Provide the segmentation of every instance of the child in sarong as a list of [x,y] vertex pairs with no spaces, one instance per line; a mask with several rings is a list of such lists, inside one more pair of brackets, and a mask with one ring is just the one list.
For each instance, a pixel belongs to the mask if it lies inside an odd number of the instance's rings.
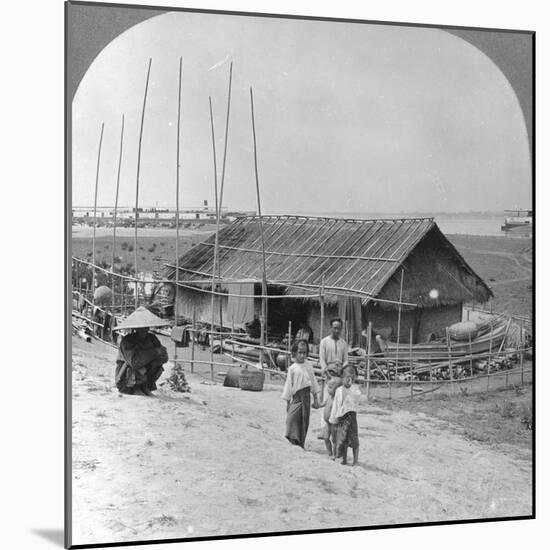
[[323,408],[322,426],[320,434],[318,435],[318,439],[323,439],[329,456],[333,459],[335,458],[335,437],[336,431],[330,422],[330,418],[334,396],[337,388],[342,384],[342,379],[338,377],[332,377],[327,380],[327,398],[324,404],[322,404]]
[[358,436],[357,413],[360,396],[360,391],[354,384],[356,376],[354,367],[345,367],[343,375],[343,382],[342,386],[338,387],[335,393],[330,418],[330,423],[336,428],[335,445],[335,458],[342,458],[342,464],[347,464],[347,453],[348,447],[351,447],[353,452],[353,465],[357,465],[359,453],[359,441]]
[[295,361],[288,369],[282,396],[287,402],[286,432],[285,436],[292,444],[304,447],[309,424],[311,404],[311,393],[314,397],[314,408],[320,408],[319,397],[320,389],[315,377],[312,364],[307,359],[309,348],[308,342],[304,340],[298,340],[293,347],[293,352]]

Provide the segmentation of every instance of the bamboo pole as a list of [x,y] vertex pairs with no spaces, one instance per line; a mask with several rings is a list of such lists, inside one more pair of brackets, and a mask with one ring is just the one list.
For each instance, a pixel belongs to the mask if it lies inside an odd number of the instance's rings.
[[320,344],[324,334],[324,326],[325,308],[324,297],[325,275],[323,271],[321,279],[320,302],[320,327],[319,344]]
[[468,336],[469,338],[469,347],[470,367],[470,376],[473,376],[473,364],[472,349],[472,345],[471,334],[470,332]]
[[366,387],[367,402],[368,404],[370,393],[370,370],[371,364],[372,342],[372,323],[370,320],[368,324],[367,345],[367,365],[366,376],[367,374]]
[[95,273],[96,275],[95,266],[95,252],[96,236],[97,214],[97,199],[98,191],[99,175],[101,154],[103,137],[104,129],[104,123],[102,123],[99,143],[98,150],[96,170],[95,186],[94,201],[94,221],[93,225],[92,248],[92,281],[91,285],[92,289],[92,302],[95,302],[94,296],[95,286]]
[[122,306],[123,316],[126,317],[127,312],[126,295],[126,291],[127,289],[124,280],[122,280],[122,288],[123,292],[122,299]]
[[[231,328],[232,334],[232,340],[234,337],[234,319],[232,319],[232,324]],[[234,349],[234,341],[232,341],[232,359],[234,359],[234,354],[235,356]],[[222,349],[223,351],[223,346]]]
[[431,399],[433,402],[433,394],[434,390],[433,379],[433,370],[431,364],[431,360],[429,360],[429,380],[431,388]]
[[150,72],[152,62],[152,58],[149,58],[149,61],[145,86],[142,109],[138,146],[137,167],[136,184],[134,233],[134,274],[136,279],[135,282],[135,307],[137,310],[139,298],[138,267],[138,216],[139,194],[139,186],[141,163],[141,158],[142,142],[144,122],[146,104],[148,91]]
[[[77,286],[76,284],[76,286],[78,291],[81,296],[82,294],[82,284],[81,279],[82,279],[80,271],[80,262],[76,262]],[[80,309],[80,303],[79,305],[79,311]]]
[[[395,372],[397,373],[399,361],[400,332],[401,322],[401,308],[403,288],[404,270],[402,267],[401,271],[399,300],[398,311],[397,341],[396,353],[395,364]],[[392,388],[391,379],[391,368],[388,362],[389,395],[390,399],[392,398],[392,394],[391,390]]]
[[192,327],[191,350],[191,373],[194,373],[194,367],[195,349],[195,345],[196,323],[196,308],[197,307],[193,306],[192,313]]
[[410,389],[411,399],[413,396],[413,329],[414,328],[410,327],[409,334],[409,349],[410,371]]
[[[319,345],[319,354],[320,352],[320,346],[323,336],[324,314],[325,316],[324,308],[325,310],[324,297],[324,285],[325,275],[323,271],[321,278],[321,285],[319,289],[319,295],[320,317],[320,322]],[[324,372],[321,381],[321,402],[325,401],[324,400],[325,380],[326,376]]]
[[[512,320],[511,317],[508,321],[503,339],[499,347],[499,349],[497,353],[497,358],[501,358],[501,353],[505,345],[506,340]],[[506,386],[508,386],[508,374],[506,374],[505,383]]]
[[287,352],[290,359],[291,352],[291,348],[292,330],[292,321],[289,321],[288,326],[288,331],[287,348]]
[[489,347],[489,355],[487,363],[487,391],[489,390],[490,382],[490,368],[492,356],[492,352],[493,332],[493,325],[491,320],[490,334]]
[[[213,162],[214,176],[213,180],[214,186],[215,210],[216,212],[217,228],[219,221],[218,194],[217,173],[217,164],[215,142],[215,135],[212,102],[210,95],[209,97],[209,108],[211,127],[212,150],[213,154]],[[215,243],[213,263],[212,267],[211,300],[211,332],[213,335],[214,329],[214,315],[215,303],[216,281],[216,270],[218,251],[218,247],[219,231],[216,231],[215,238]],[[213,361],[213,345],[212,334],[210,340],[210,353],[211,361]],[[211,374],[213,379],[213,368]]]
[[[175,254],[175,265],[179,266],[179,208],[180,186],[180,146],[181,124],[181,107],[182,85],[182,58],[180,55],[179,62],[178,85],[177,123],[176,150],[176,208],[175,219],[176,231]],[[178,326],[179,283],[179,269],[176,269],[175,278],[176,287],[175,287],[174,310],[174,326]],[[174,356],[176,362],[177,354],[178,348],[176,341],[174,344]]]
[[[261,315],[261,344],[265,346],[267,315],[267,292],[266,259],[265,261],[265,245],[262,218],[260,193],[258,169],[257,156],[257,149],[254,110],[253,91],[251,86],[250,89],[251,115],[252,125],[254,160],[254,164],[256,187],[257,203],[261,242],[262,256],[262,294],[264,297],[261,303],[262,310]],[[263,367],[263,351],[260,355],[260,363]]]
[[[232,75],[232,70],[233,64],[231,61],[230,66],[227,103],[225,128],[224,145],[221,180],[220,185],[220,192],[217,210],[216,223],[216,240],[218,248],[217,261],[217,268],[216,270],[219,280],[221,280],[221,268],[219,258],[219,243],[218,236],[220,228],[220,221],[222,214],[222,210],[224,190],[226,163],[228,139],[229,122],[231,101]],[[223,314],[222,299],[220,295],[219,300],[219,310],[220,330],[222,330],[223,324]],[[221,337],[221,344],[223,349],[223,337]]]
[[121,171],[123,147],[124,129],[124,114],[122,114],[121,130],[118,165],[116,183],[115,202],[113,216],[113,229],[112,252],[112,260],[111,269],[113,273],[112,278],[112,288],[113,292],[112,307],[115,308],[115,260],[116,240],[117,218],[118,201],[119,197],[120,177]]
[[449,374],[451,385],[451,392],[454,392],[454,381],[452,365],[452,354],[449,331],[447,327],[446,330],[446,340],[448,352],[448,360]]
[[524,323],[525,322],[521,321],[520,326],[520,361],[521,381],[522,386],[524,383]]

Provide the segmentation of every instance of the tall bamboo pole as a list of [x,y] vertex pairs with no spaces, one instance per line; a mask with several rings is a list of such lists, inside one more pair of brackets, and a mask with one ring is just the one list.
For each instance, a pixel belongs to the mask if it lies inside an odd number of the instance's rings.
[[[216,269],[219,243],[218,242],[218,231],[216,231],[215,238],[214,256],[213,260],[212,271],[211,296],[211,332],[209,340],[210,340],[210,353],[212,365],[211,372],[212,379],[214,378],[213,369],[213,344],[214,322],[215,297],[216,281]],[[209,95],[209,108],[211,127],[212,150],[213,154],[213,162],[214,176],[213,180],[214,184],[215,211],[217,220],[219,219],[217,171],[217,166],[215,140],[214,121],[213,117],[212,100]]]
[[[262,295],[261,334],[261,345],[265,347],[265,337],[267,317],[267,281],[266,272],[265,249],[265,245],[262,220],[260,193],[257,158],[257,149],[255,125],[253,93],[252,87],[250,87],[251,114],[252,124],[253,143],[254,155],[254,163],[256,187],[257,203],[260,231],[262,255],[262,264],[263,268],[262,273]],[[260,350],[260,363],[263,367],[263,350]]]
[[[229,121],[231,101],[232,77],[232,70],[233,64],[231,61],[230,66],[226,114],[224,142],[224,149],[222,165],[222,171],[220,185],[220,192],[217,210],[216,225],[216,241],[218,247],[219,245],[218,236],[220,228],[220,221],[222,214],[222,210],[224,190],[226,164],[228,140]],[[219,298],[219,309],[220,331],[222,333],[223,319],[222,304],[221,295]],[[216,271],[219,280],[221,280],[221,270],[218,253],[217,260],[217,267]],[[221,334],[220,339],[223,348],[223,339]]]
[[123,147],[124,129],[124,113],[122,116],[120,142],[118,166],[116,184],[115,202],[113,216],[113,230],[112,253],[112,265],[111,269],[113,273],[112,278],[113,295],[112,304],[114,311],[115,303],[115,278],[114,274],[115,270],[115,257],[116,239],[117,217],[118,202],[119,196],[120,179],[122,160]]
[[96,170],[95,186],[94,201],[94,221],[93,226],[92,249],[92,279],[91,286],[92,294],[91,299],[92,303],[95,303],[94,295],[95,287],[95,250],[96,236],[97,214],[97,203],[98,189],[99,175],[101,154],[103,137],[104,129],[104,123],[102,123],[99,143],[98,150]]
[[[180,144],[181,122],[181,107],[182,85],[182,58],[180,55],[179,62],[178,85],[177,123],[176,150],[176,213],[175,217],[176,231],[175,254],[175,263],[176,267],[175,274],[175,282],[174,319],[174,325],[178,327],[178,312],[177,310],[179,302],[179,208],[180,186]],[[174,344],[174,365],[177,366],[177,355],[178,347],[176,341]]]
[[152,58],[149,58],[149,61],[145,86],[143,101],[139,136],[137,165],[136,186],[135,206],[134,241],[134,272],[135,280],[135,307],[137,310],[138,304],[138,265],[137,261],[138,255],[138,215],[139,193],[139,186],[141,162],[141,155],[144,120],[148,89]]

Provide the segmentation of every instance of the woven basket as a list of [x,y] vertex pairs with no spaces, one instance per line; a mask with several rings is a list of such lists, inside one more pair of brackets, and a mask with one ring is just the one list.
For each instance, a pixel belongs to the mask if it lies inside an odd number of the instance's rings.
[[255,391],[262,391],[264,383],[265,377],[265,373],[261,370],[249,370],[246,368],[241,371],[239,378],[239,384],[242,390]]
[[240,367],[230,367],[226,373],[223,385],[226,387],[232,387],[239,388],[239,380],[241,371]]

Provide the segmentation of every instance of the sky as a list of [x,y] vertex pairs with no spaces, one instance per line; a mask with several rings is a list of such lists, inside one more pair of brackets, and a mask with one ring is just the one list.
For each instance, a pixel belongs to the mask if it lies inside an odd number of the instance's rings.
[[148,61],[152,57],[150,84],[145,116],[140,179],[139,206],[176,206],[176,147],[179,56],[183,57],[180,188],[180,205],[187,208],[214,201],[214,175],[208,97],[213,101],[219,183],[221,176],[229,65],[233,60],[233,82],[223,206],[233,210],[256,210],[256,199],[249,88],[253,86],[262,209],[263,213],[350,213],[495,211],[531,205],[531,164],[527,134],[519,103],[507,79],[487,56],[462,39],[438,29],[185,13],[166,13],[139,24],[119,36],[99,54],[79,85],[73,104],[73,206],[93,206],[100,128],[105,123],[98,189],[98,206],[114,206],[122,113],[126,115],[119,206],[135,205],[139,128]]

